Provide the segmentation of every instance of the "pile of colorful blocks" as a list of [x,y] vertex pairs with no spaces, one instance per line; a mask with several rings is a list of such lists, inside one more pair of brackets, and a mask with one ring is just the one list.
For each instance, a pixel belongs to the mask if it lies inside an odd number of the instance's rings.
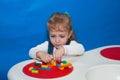
[[50,63],[38,62],[39,61],[35,62],[34,61],[34,66],[29,67],[29,71],[33,73],[38,74],[39,70],[52,70],[53,67],[59,69],[59,70],[63,70],[67,68],[72,68],[73,67],[71,63],[64,60],[65,61],[58,62],[54,61]]

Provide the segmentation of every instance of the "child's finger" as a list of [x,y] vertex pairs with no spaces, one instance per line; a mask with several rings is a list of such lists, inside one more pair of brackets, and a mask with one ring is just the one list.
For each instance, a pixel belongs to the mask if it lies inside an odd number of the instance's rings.
[[53,55],[50,55],[50,58],[53,59],[54,58]]
[[61,61],[62,57],[58,57],[57,60],[57,61]]
[[54,53],[53,56],[53,60],[56,60],[56,57]]

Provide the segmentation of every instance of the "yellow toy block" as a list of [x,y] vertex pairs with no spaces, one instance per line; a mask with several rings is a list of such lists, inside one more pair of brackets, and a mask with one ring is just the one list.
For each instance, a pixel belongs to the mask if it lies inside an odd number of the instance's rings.
[[48,68],[48,65],[41,65],[42,68]]
[[31,71],[33,68],[34,67],[29,67],[29,71]]
[[33,70],[30,72],[37,74],[38,74],[38,70]]

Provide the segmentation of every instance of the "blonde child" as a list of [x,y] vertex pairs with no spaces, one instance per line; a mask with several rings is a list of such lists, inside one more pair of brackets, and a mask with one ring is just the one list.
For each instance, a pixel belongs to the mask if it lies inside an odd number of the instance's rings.
[[30,49],[29,54],[30,57],[33,58],[39,59],[47,63],[47,62],[51,62],[53,60],[57,61],[61,61],[62,57],[62,56],[69,55],[83,55],[84,53],[84,49],[83,45],[75,41],[73,32],[72,27],[72,22],[68,14],[62,13],[57,12],[57,13],[52,14],[50,18],[47,23],[49,35],[49,38],[50,40],[44,42]]

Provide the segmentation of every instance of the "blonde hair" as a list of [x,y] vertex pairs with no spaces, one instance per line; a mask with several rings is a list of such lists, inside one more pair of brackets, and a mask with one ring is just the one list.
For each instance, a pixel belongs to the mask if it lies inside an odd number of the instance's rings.
[[74,40],[75,39],[74,36],[72,28],[72,22],[69,16],[70,15],[64,14],[66,13],[62,13],[56,12],[58,13],[55,13],[52,15],[51,16],[47,23],[48,29],[50,31],[62,31],[60,32],[67,31],[72,31],[72,36],[71,34],[70,40]]

